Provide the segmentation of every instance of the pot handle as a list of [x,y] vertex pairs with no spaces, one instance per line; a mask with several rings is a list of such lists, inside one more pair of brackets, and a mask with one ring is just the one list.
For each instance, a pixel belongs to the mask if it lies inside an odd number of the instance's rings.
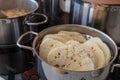
[[115,68],[116,67],[120,68],[120,64],[113,64],[112,69],[111,67],[111,72],[113,72]]
[[29,34],[39,35],[38,34],[38,33],[31,31],[29,31],[25,33],[20,36],[17,41],[17,46],[19,46],[21,48],[27,49],[33,51],[33,48],[28,46],[23,45],[20,43],[23,38],[24,37]]
[[[25,23],[30,26],[35,26],[43,24],[47,22],[48,21],[48,17],[44,14],[40,13],[32,13],[32,14],[27,16],[26,18],[25,16]],[[35,18],[31,18],[35,16],[36,16],[41,17],[41,20],[38,22],[32,22],[30,21]]]
[[[113,64],[112,69],[111,67],[111,72],[113,72],[115,68],[116,67],[120,68],[120,64]],[[118,47],[118,50],[120,50],[120,47]]]

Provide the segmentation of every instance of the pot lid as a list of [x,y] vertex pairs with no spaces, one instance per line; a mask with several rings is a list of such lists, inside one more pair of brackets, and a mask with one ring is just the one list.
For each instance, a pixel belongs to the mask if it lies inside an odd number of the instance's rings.
[[108,4],[113,5],[111,4],[116,5],[114,4],[119,5],[120,5],[120,0],[82,0],[84,1],[93,3],[100,4]]

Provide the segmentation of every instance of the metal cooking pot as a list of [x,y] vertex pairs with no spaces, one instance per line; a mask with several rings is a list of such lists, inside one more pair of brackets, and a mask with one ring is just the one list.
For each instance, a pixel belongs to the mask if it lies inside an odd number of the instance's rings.
[[69,15],[70,11],[71,0],[35,0],[38,1],[40,8],[39,7],[39,12],[41,12],[47,15],[49,19],[49,21],[48,19],[49,25],[54,26],[52,25],[63,24],[68,24],[69,22],[69,17],[70,13]]
[[[102,32],[96,29],[94,29],[90,27],[79,25],[69,24],[65,24],[67,25],[59,25],[51,27],[48,28],[38,33],[37,33],[30,31],[27,32],[20,36],[17,42],[17,45],[21,48],[32,50],[35,55],[37,55],[37,56],[42,62],[41,61],[43,69],[45,75],[48,80],[105,80],[109,73],[112,68],[112,72],[114,69],[114,67],[116,67],[120,66],[119,64],[116,64],[112,65],[113,61],[116,59],[118,51],[117,53],[117,47],[113,40],[108,36]],[[109,47],[111,51],[111,55],[112,55],[111,61],[102,68],[96,70],[86,71],[71,71],[63,69],[58,68],[48,64],[47,62],[43,60],[41,56],[38,55],[43,53],[39,53],[39,46],[44,36],[48,34],[56,33],[62,30],[73,31],[79,32],[83,34],[88,34],[94,37],[96,36],[101,38]],[[23,45],[21,45],[21,39],[25,36],[29,34],[33,34],[37,36],[35,37],[33,42],[32,47],[27,46]]]
[[[71,8],[70,12],[71,16],[70,23],[75,24],[77,24],[89,26],[96,28],[103,31],[109,35],[119,46],[120,44],[120,25],[119,27],[120,23],[120,1],[118,0],[115,1],[115,0],[112,1],[114,2],[109,2],[113,0],[103,0],[105,1],[105,3],[103,2],[105,4],[97,4],[97,1],[99,3],[103,3],[101,2],[103,1],[93,0],[72,0]],[[96,3],[92,2],[90,2],[91,1],[96,1]],[[86,2],[84,1],[90,1],[89,2]],[[108,3],[106,2],[108,1]]]
[[[4,15],[1,12],[0,15],[0,47],[3,47],[11,45],[15,45],[19,36],[25,32],[28,31],[33,30],[31,31],[35,31],[37,27],[32,27],[32,25],[39,25],[44,23],[48,20],[47,19],[46,15],[37,13],[34,13],[38,8],[39,7],[37,2],[34,0],[11,0],[3,1],[5,0],[0,0],[0,10],[3,10],[16,9],[16,8],[28,11],[29,12],[25,15],[13,17],[9,18]],[[40,18],[42,18],[41,21],[37,22],[33,22],[32,20],[32,23],[30,19],[33,19],[33,15],[38,16]]]

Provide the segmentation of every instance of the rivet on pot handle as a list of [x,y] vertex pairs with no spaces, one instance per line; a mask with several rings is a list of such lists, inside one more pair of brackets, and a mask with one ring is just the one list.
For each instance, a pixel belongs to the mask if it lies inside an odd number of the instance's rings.
[[20,44],[21,41],[23,37],[24,37],[29,34],[39,35],[38,34],[38,33],[31,31],[29,31],[25,33],[20,36],[17,41],[17,46],[19,46],[21,48],[27,49],[32,51],[34,49],[31,47]]

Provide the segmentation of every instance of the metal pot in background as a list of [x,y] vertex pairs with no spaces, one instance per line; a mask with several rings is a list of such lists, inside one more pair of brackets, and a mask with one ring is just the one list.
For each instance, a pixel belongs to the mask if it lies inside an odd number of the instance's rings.
[[70,11],[71,15],[71,17],[70,21],[71,19],[70,23],[72,23],[86,25],[96,28],[102,30],[104,30],[105,25],[106,21],[105,23],[106,19],[108,10],[107,12],[106,10],[108,6],[104,5],[99,5],[88,2],[85,2],[81,0],[72,0],[71,9],[71,13]]
[[[87,27],[88,26],[76,25],[68,24],[66,25],[59,25],[51,27],[48,28],[38,33],[36,33],[32,31],[27,32],[20,36],[17,42],[17,44],[20,48],[29,49],[27,50],[32,50],[33,52],[42,62],[41,62],[43,70],[44,73],[46,78],[49,80],[105,80],[110,72],[114,70],[114,67],[119,67],[120,65],[120,64],[114,64],[114,65],[112,64],[115,59],[116,59],[118,50],[117,51],[117,46],[111,38],[102,32],[93,28]],[[109,47],[110,48],[112,57],[111,56],[111,61],[102,68],[96,70],[88,71],[71,71],[63,69],[58,68],[48,64],[47,62],[43,60],[41,56],[38,54],[42,54],[43,53],[39,53],[39,46],[44,36],[48,34],[56,33],[62,30],[63,30],[74,31],[79,32],[83,34],[87,34],[95,37],[96,36],[101,38]],[[21,44],[21,41],[24,36],[28,35],[29,34],[33,34],[37,36],[35,37],[33,42],[32,47],[26,46]],[[40,66],[40,68],[39,71],[41,68]]]
[[[28,11],[29,12],[25,15],[14,17],[9,18],[4,15],[0,15],[0,47],[11,45],[15,45],[19,36],[25,32],[28,31],[33,30],[31,31],[36,31],[37,29],[37,27],[32,27],[34,25],[40,25],[46,22],[47,22],[47,18],[46,15],[42,14],[34,13],[38,8],[39,7],[38,3],[34,0],[7,0],[9,1],[0,0],[0,10],[5,10],[14,9],[18,9],[16,8]],[[36,17],[36,15],[41,18],[42,18],[42,20],[38,22],[31,22],[31,24],[30,24],[30,20],[29,20],[32,16],[33,18],[33,12]],[[29,19],[26,19],[29,21],[25,21],[25,18],[28,17],[29,15]],[[29,25],[33,25],[31,26],[27,26]]]
[[[111,4],[99,4],[91,2],[86,2],[82,0],[72,0],[71,4],[70,17],[71,15],[70,19],[70,23],[75,24],[87,25],[88,26],[93,27],[105,32],[106,33],[119,45],[120,45],[120,28],[119,24],[120,26],[119,20],[120,22],[120,5],[118,3],[114,4],[113,5],[111,1]],[[90,0],[85,0],[88,1]],[[94,0],[96,1],[98,0]]]
[[30,30],[37,32],[38,32],[48,27],[49,26],[46,26],[48,19],[48,18],[45,14],[39,13],[33,13],[30,15],[26,16],[24,21],[26,25],[30,28]]
[[39,4],[40,7],[39,8],[37,11],[44,14],[48,16],[49,27],[50,26],[58,24],[66,24],[67,23],[68,24],[69,23],[69,19],[70,11],[71,0],[36,0]]
[[[46,15],[39,13],[35,13],[35,12],[38,8],[39,7],[38,3],[34,0],[10,0],[4,1],[6,0],[0,0],[0,75],[13,75],[21,73],[25,71],[26,70],[30,69],[34,64],[35,63],[33,59],[33,55],[32,51],[27,50],[19,48],[16,44],[17,41],[20,36],[21,35],[26,32],[29,31],[33,31],[37,32],[39,28],[37,27],[42,27],[39,25],[46,23],[48,19]],[[20,16],[19,15],[15,17],[8,18],[8,17],[2,14],[1,15],[1,10],[9,10],[12,9],[17,9],[24,10],[28,11],[28,13],[24,15]],[[30,45],[33,37],[33,35],[29,35],[25,37],[22,42],[23,44]]]

